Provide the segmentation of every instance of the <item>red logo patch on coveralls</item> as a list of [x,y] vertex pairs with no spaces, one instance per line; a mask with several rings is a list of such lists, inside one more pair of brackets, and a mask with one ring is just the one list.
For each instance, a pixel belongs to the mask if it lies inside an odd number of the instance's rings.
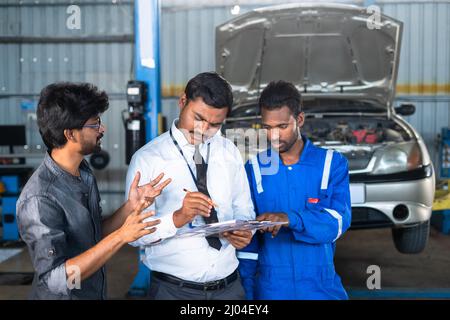
[[319,199],[317,198],[308,198],[308,203],[312,203],[315,204],[319,203]]

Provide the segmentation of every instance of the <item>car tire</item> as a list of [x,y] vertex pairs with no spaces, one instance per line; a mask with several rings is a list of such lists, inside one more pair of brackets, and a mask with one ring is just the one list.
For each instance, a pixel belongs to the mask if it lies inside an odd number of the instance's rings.
[[394,242],[396,248],[400,253],[409,254],[416,254],[422,252],[426,246],[429,238],[430,230],[430,220],[413,227],[400,228],[396,228],[392,229],[392,233]]

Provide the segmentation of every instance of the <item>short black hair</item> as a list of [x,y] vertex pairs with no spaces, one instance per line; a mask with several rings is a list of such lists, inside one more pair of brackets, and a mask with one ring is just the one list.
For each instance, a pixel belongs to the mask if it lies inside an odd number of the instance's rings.
[[301,94],[293,84],[282,80],[277,81],[273,81],[268,84],[262,92],[259,101],[259,106],[261,110],[264,108],[270,110],[278,109],[286,106],[290,109],[291,113],[296,117],[302,112],[302,103]]
[[109,108],[108,96],[104,91],[100,91],[96,86],[88,83],[80,83],[60,82],[51,84],[42,89],[37,108],[37,121],[40,133],[45,144],[49,150],[62,147],[66,144],[67,140],[64,134],[64,130],[69,129],[81,129],[89,119],[102,113]]
[[225,79],[215,72],[206,72],[196,75],[194,78],[190,79],[185,88],[184,92],[188,101],[192,101],[198,98],[202,98],[205,104],[217,108],[224,108],[226,107],[231,108],[233,103],[233,98],[232,89],[229,83]]

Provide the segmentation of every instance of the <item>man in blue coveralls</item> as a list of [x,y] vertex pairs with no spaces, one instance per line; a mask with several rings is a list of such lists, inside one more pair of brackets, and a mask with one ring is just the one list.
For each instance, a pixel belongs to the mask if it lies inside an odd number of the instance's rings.
[[[338,152],[317,147],[304,136],[300,132],[305,120],[300,93],[290,82],[272,82],[263,90],[259,102],[262,118],[262,127],[267,130],[267,136],[272,148],[257,155],[246,164],[246,168],[257,219],[283,222],[287,224],[266,229],[261,233],[256,233],[250,244],[238,253],[240,263],[239,270],[248,299],[349,299],[336,272],[334,266],[335,241],[347,230],[351,222],[351,209],[348,166],[346,158]],[[267,163],[267,157],[279,160]],[[279,163],[277,170],[270,170],[275,164]]]

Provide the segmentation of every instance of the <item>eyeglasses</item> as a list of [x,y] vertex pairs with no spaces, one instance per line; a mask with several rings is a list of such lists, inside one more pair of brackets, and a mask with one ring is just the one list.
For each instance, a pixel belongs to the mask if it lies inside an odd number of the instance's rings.
[[87,124],[82,127],[83,128],[88,128],[97,129],[97,131],[100,131],[100,127],[102,127],[102,125],[101,118],[99,117],[96,124]]

